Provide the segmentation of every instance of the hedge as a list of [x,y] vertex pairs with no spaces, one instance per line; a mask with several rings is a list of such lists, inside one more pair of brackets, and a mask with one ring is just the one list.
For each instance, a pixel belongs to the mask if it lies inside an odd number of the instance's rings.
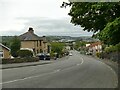
[[18,56],[21,57],[32,57],[33,56],[33,52],[29,50],[19,50],[18,52]]
[[30,62],[35,62],[39,61],[39,58],[35,57],[23,57],[25,58],[20,58],[8,59],[2,59],[2,64],[8,64],[17,63]]

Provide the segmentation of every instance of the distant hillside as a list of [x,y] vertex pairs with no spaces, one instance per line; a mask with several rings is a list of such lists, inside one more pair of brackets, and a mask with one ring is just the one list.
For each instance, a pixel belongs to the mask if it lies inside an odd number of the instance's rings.
[[87,42],[91,41],[89,42],[94,41],[98,40],[96,39],[95,39],[90,36],[86,36],[76,37],[64,36],[46,36],[47,40],[49,41],[53,41],[53,40],[57,41],[62,39],[69,40],[73,40],[77,41],[75,40],[84,41],[89,41]]
[[8,47],[10,47],[11,40],[12,40],[14,36],[2,36],[2,44],[3,44]]
[[[90,42],[98,40],[96,39],[91,38],[93,37],[87,36],[76,37],[66,36],[46,36],[46,37],[49,42],[54,41],[58,41],[62,39],[69,40],[76,40],[74,41],[78,40],[81,41],[85,41]],[[12,40],[14,36],[2,36],[2,42],[5,46],[10,47],[11,40]]]

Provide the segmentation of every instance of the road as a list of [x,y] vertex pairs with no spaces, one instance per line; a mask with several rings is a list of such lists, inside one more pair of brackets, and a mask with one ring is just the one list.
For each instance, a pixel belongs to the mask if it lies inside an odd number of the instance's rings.
[[66,60],[57,60],[54,62],[49,64],[33,66],[17,68],[7,69],[2,70],[2,83],[0,83],[0,86],[1,84],[3,88],[115,88],[117,85],[117,76],[115,72],[108,66],[102,62],[99,61],[94,59],[94,58],[86,56],[80,54],[76,51],[72,51],[73,55],[68,57]]

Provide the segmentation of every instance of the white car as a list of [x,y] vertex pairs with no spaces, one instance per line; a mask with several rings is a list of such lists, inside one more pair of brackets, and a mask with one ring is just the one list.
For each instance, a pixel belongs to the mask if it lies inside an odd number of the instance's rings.
[[69,53],[69,56],[72,56],[72,53]]

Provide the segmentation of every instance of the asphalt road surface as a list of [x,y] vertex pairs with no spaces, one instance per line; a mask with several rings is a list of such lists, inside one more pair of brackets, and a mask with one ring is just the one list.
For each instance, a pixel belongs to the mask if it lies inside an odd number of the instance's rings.
[[80,54],[76,51],[72,51],[73,55],[68,57],[66,60],[57,60],[54,62],[49,64],[33,66],[24,67],[18,68],[6,69],[2,70],[2,81],[0,84],[1,86],[2,84],[2,88],[113,88],[117,87],[117,76],[115,72],[107,65],[100,61],[94,59],[94,58],[86,56]]

